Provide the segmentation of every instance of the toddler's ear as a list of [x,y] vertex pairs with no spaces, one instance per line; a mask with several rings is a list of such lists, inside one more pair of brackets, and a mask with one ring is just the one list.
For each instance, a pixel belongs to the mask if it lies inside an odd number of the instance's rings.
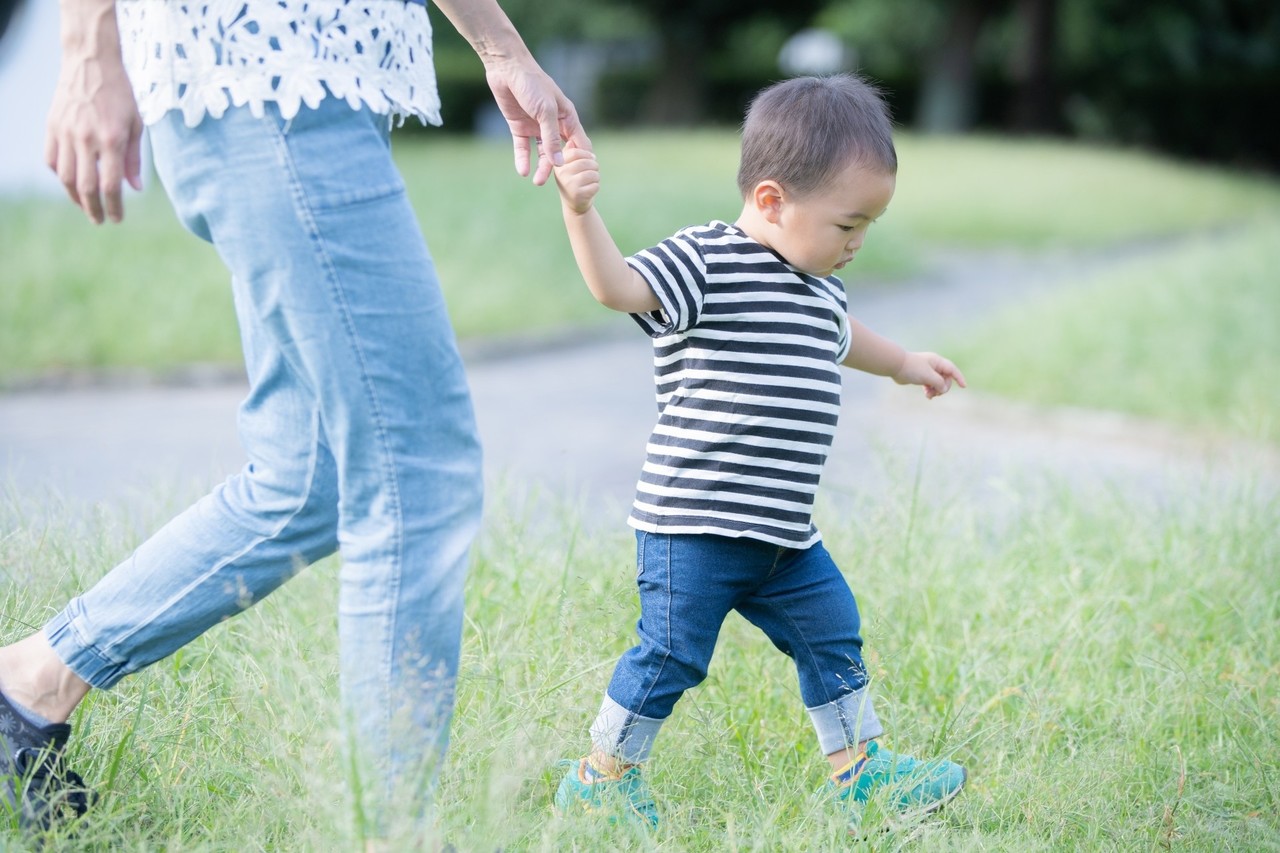
[[752,204],[764,219],[772,224],[776,224],[781,214],[781,209],[784,199],[782,187],[774,180],[765,180],[757,184],[750,195],[750,200]]

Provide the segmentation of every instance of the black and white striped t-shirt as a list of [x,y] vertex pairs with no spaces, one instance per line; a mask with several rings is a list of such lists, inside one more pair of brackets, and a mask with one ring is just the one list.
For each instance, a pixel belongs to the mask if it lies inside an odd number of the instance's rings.
[[650,284],[664,308],[632,317],[654,338],[658,421],[651,435],[629,523],[639,530],[668,533],[704,533],[747,537],[789,547],[806,548],[821,538],[811,519],[814,497],[837,424],[841,395],[840,363],[849,350],[847,302],[842,283],[834,277],[822,279],[801,272],[735,227],[719,221],[684,229],[660,244],[626,259]]

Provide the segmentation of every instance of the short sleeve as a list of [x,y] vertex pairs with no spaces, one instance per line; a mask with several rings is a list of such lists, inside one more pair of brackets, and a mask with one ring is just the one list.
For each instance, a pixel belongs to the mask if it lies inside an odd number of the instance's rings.
[[650,336],[657,337],[688,330],[698,322],[704,298],[706,279],[706,261],[701,245],[694,235],[687,229],[667,239],[655,247],[641,251],[626,259],[627,263],[645,279],[663,307],[653,312],[631,315]]
[[848,313],[842,310],[836,312],[836,321],[838,329],[838,337],[836,363],[842,364],[849,354],[851,349],[851,331]]

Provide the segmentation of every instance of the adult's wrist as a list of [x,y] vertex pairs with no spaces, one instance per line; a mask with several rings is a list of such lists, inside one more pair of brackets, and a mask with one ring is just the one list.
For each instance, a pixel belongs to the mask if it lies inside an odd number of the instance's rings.
[[490,31],[472,38],[471,45],[480,60],[486,67],[511,63],[516,63],[531,57],[529,50],[515,29],[509,23],[495,31]]
[[116,19],[115,0],[60,0],[60,42],[64,54],[96,56],[105,54],[118,56],[120,52],[119,31]]
[[495,0],[436,0],[435,5],[447,17],[458,32],[465,38],[486,68],[510,62],[518,62],[524,57],[531,56],[519,33]]

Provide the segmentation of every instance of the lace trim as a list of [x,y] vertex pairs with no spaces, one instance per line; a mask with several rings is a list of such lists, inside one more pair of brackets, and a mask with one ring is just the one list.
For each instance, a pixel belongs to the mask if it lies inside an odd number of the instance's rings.
[[119,0],[117,9],[124,59],[144,122],[151,125],[171,109],[181,109],[186,125],[195,126],[207,115],[220,118],[230,106],[247,106],[259,117],[266,103],[275,102],[286,119],[295,116],[303,103],[314,109],[328,92],[358,109],[362,104],[378,114],[418,117],[423,123],[441,124],[440,107],[432,58],[431,29],[425,5],[397,0]]

